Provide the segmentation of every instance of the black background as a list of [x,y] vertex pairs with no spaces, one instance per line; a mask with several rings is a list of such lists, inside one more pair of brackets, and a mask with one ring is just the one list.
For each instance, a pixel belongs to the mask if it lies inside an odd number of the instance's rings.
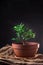
[[40,43],[40,47],[39,52],[42,53],[43,53],[43,2],[41,0],[39,1],[34,1],[28,0],[30,1],[26,0],[27,1],[23,0],[7,0],[3,1],[1,0],[0,3],[0,12],[1,10],[0,15],[0,29],[1,27],[0,32],[0,36],[1,34],[0,38],[1,36],[0,41],[0,47],[1,47],[7,44],[11,44],[11,39],[14,34],[12,31],[12,29],[13,25],[18,24],[22,22],[26,24],[28,26],[30,26],[30,29],[31,27],[36,34],[36,38],[35,41],[39,42]]

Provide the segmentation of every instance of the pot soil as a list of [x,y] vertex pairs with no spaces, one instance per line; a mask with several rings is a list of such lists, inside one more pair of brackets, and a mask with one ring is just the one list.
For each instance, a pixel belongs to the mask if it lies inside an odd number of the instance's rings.
[[16,56],[19,57],[34,57],[35,55],[38,51],[39,47],[39,43],[35,42],[26,42],[24,45],[19,43],[20,44],[12,43],[12,47]]

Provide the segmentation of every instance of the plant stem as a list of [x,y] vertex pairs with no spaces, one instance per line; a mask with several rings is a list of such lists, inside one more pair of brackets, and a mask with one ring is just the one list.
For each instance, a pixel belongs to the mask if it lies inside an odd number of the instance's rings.
[[25,45],[25,41],[24,40],[22,41],[23,45]]

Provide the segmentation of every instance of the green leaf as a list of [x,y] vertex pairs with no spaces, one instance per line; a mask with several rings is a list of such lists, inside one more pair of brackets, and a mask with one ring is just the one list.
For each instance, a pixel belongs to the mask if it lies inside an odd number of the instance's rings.
[[16,31],[16,38],[11,39],[14,40],[18,42],[22,40],[27,40],[33,38],[35,38],[35,34],[32,30],[32,29],[27,28],[23,23],[18,24],[20,25],[16,25],[12,28]]
[[16,40],[16,38],[12,38],[11,40]]
[[32,36],[32,38],[35,38],[35,33],[33,33]]
[[12,38],[12,42],[13,41],[19,42],[20,40],[17,38]]

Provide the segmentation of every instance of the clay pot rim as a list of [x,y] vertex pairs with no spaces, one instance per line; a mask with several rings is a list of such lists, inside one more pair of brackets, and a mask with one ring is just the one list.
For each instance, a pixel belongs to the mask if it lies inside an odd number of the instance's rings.
[[[31,45],[40,44],[38,42],[26,42],[25,45]],[[21,43],[12,42],[12,44],[17,45],[24,45]]]

